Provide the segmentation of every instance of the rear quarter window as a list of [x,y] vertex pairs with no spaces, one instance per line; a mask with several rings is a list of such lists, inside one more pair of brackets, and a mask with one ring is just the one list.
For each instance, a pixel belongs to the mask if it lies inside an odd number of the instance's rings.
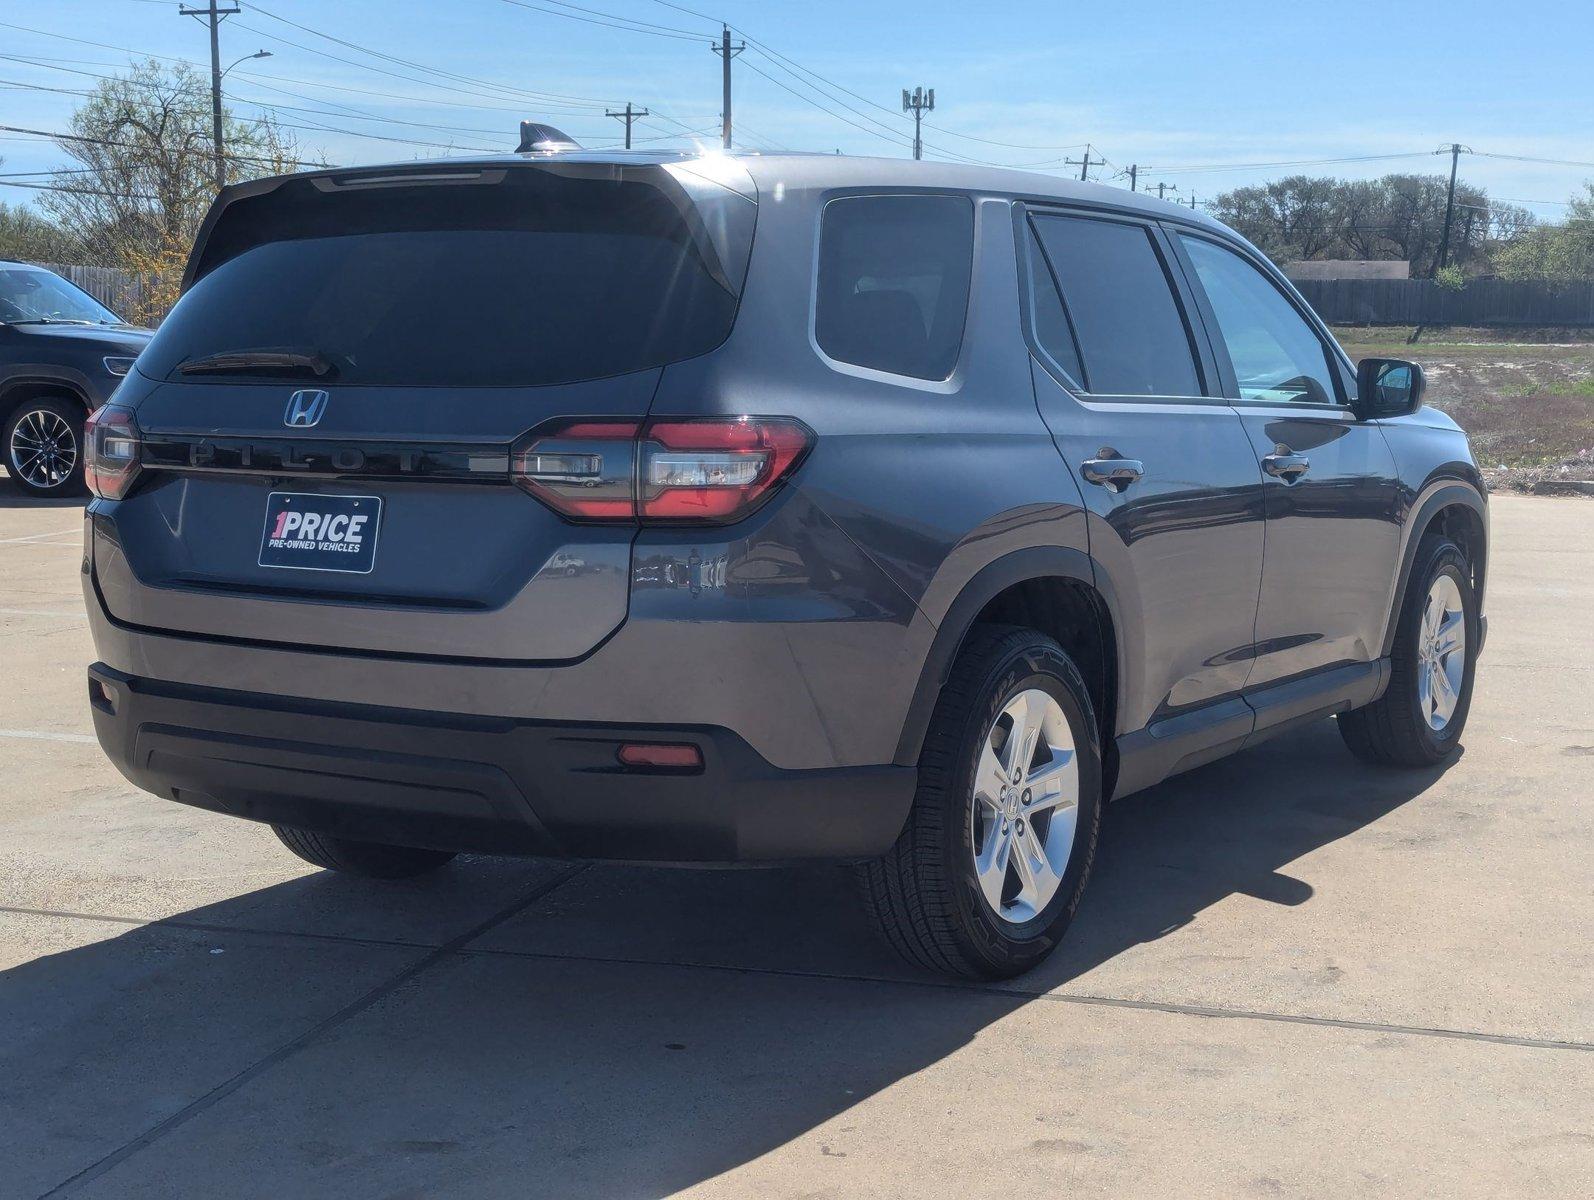
[[814,335],[824,354],[837,361],[925,380],[944,380],[951,374],[960,353],[967,311],[973,251],[973,205],[967,196],[853,196],[832,200],[824,210],[821,232]]

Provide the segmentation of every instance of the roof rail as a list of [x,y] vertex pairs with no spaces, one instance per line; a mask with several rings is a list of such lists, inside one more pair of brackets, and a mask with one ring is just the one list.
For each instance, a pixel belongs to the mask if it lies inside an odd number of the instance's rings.
[[520,140],[516,153],[539,152],[553,152],[582,149],[579,143],[568,135],[550,125],[524,120],[520,122]]

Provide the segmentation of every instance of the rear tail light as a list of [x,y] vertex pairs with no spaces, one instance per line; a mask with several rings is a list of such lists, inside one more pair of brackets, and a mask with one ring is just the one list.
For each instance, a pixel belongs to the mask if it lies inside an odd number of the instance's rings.
[[566,420],[531,431],[512,451],[511,472],[516,484],[567,518],[585,521],[635,520],[634,490],[637,420]]
[[741,417],[737,418],[657,418],[645,423],[623,419],[563,421],[531,432],[515,448],[511,462],[515,483],[566,517],[583,521],[639,521],[650,524],[733,523],[749,515],[794,471],[813,444],[813,435],[803,424],[790,418]]
[[117,500],[126,495],[140,471],[141,436],[133,412],[122,406],[108,404],[92,412],[85,423],[85,482],[95,495],[105,499]]

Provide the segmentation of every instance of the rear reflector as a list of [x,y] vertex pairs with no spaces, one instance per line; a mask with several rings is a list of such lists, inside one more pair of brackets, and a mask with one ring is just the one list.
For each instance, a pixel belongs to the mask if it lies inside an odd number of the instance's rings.
[[532,431],[514,447],[511,470],[518,485],[569,519],[581,521],[637,521],[650,524],[729,524],[747,517],[794,471],[813,444],[813,436],[804,424],[789,418],[741,417],[733,418],[656,418],[646,423],[623,419],[580,419],[559,421]]
[[619,761],[624,765],[632,767],[675,769],[679,770],[700,769],[703,763],[700,749],[695,744],[623,743],[618,750]]

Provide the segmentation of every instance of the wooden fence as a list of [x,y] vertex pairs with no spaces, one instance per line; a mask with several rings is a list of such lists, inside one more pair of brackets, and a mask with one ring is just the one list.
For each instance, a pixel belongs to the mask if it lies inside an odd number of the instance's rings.
[[35,263],[66,278],[120,316],[128,317],[141,311],[144,297],[144,284],[137,275],[124,269],[108,267],[42,263]]
[[1548,281],[1511,281],[1485,278],[1468,281],[1459,289],[1449,289],[1432,280],[1364,280],[1360,279],[1296,280],[1294,285],[1325,321],[1336,324],[1504,326],[1594,326],[1594,280]]

